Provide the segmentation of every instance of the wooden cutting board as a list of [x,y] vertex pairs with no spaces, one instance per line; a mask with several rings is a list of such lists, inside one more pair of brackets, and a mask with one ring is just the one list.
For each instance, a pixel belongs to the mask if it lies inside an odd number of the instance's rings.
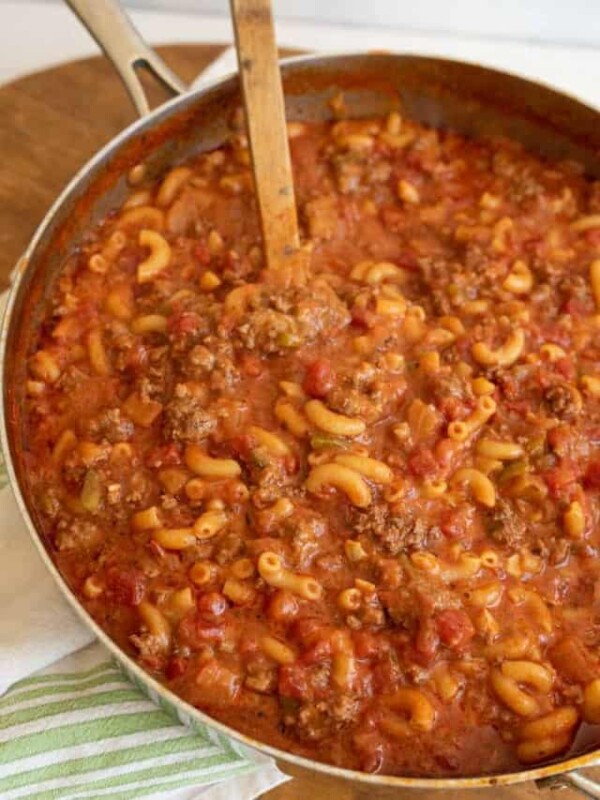
[[[23,78],[0,88],[0,288],[6,288],[9,274],[47,210],[66,183],[91,156],[136,117],[125,91],[110,64],[104,58],[95,57],[61,65]],[[549,790],[540,791],[531,783],[513,788],[496,788],[483,793],[447,792],[389,792],[366,786],[361,788],[343,781],[327,779],[315,774],[304,774],[266,795],[264,800],[321,800],[328,797],[337,800],[378,800],[391,797],[406,800],[478,800],[541,800],[548,797]],[[182,45],[157,48],[169,65],[186,81],[191,81],[225,49],[221,46]],[[560,800],[575,800],[579,795],[570,789],[560,793]],[[155,89],[150,93],[157,104],[161,100],[161,90]]]

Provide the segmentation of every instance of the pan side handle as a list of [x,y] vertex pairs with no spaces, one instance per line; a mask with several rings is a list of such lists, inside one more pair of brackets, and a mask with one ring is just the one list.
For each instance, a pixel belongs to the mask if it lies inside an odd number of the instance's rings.
[[181,94],[187,91],[187,87],[170,69],[164,62],[143,40],[125,13],[117,0],[65,0],[103,50],[118,72],[125,85],[140,116],[145,116],[151,111],[142,85],[136,72],[136,67],[145,67],[169,90],[176,94]]
[[600,800],[600,783],[581,774],[578,770],[569,772],[536,781],[537,788],[548,788],[553,789],[572,788],[578,790],[585,797],[595,800]]

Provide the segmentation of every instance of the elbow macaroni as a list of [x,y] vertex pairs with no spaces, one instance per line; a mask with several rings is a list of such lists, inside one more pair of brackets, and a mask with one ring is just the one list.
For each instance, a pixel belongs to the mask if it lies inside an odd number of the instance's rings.
[[279,556],[273,552],[265,551],[260,556],[258,562],[258,570],[260,575],[269,585],[279,589],[286,589],[308,600],[319,600],[322,594],[322,585],[312,577],[295,574],[284,568]]
[[185,455],[185,460],[186,464],[190,470],[201,477],[209,479],[225,479],[238,477],[241,473],[241,467],[235,460],[231,459],[212,458],[205,453],[199,445],[191,444],[186,448]]
[[482,427],[496,412],[496,402],[487,394],[483,394],[478,397],[475,409],[466,419],[453,421],[448,426],[448,437],[454,441],[462,442],[467,440],[471,435]]
[[486,342],[478,342],[473,345],[472,350],[472,355],[476,362],[484,366],[498,366],[503,367],[510,366],[516,362],[520,357],[524,349],[525,341],[525,334],[520,328],[509,334],[504,344],[496,349],[492,349]]
[[533,763],[544,760],[558,754],[567,748],[571,741],[574,729],[578,721],[577,711],[571,706],[562,706],[535,720],[525,723],[520,729],[519,734],[520,742],[517,748],[517,754],[522,763]]
[[143,229],[139,235],[139,242],[140,246],[150,249],[150,255],[138,265],[137,272],[137,277],[138,283],[146,283],[152,281],[169,266],[171,259],[171,247],[165,238],[159,233],[153,230]]
[[462,468],[453,474],[451,481],[451,485],[467,484],[475,500],[481,504],[488,507],[494,507],[496,503],[496,494],[494,485],[489,478],[477,469],[469,468]]
[[527,717],[534,716],[539,710],[539,704],[536,699],[520,688],[516,680],[508,676],[500,669],[495,668],[490,671],[490,680],[492,687],[499,698],[509,709],[520,716]]
[[[398,690],[392,695],[381,699],[385,708],[393,712],[402,712],[407,715],[409,726],[419,731],[427,732],[433,729],[436,719],[436,714],[434,706],[424,693],[417,689],[406,687]],[[399,731],[404,731],[402,727],[398,728],[389,724],[383,724],[383,731],[394,736]]]
[[524,452],[522,447],[516,443],[499,441],[488,439],[482,439],[477,442],[476,451],[480,456],[490,459],[502,461],[518,459],[523,456]]
[[298,438],[302,438],[307,435],[310,429],[309,425],[304,417],[298,409],[294,407],[291,403],[280,399],[276,404],[275,409],[275,415],[280,422],[282,422],[291,433]]
[[519,295],[529,293],[533,286],[533,276],[528,266],[524,261],[518,260],[513,264],[510,272],[503,284],[503,288],[511,293]]
[[357,418],[353,418],[330,411],[320,400],[310,400],[305,404],[304,411],[308,419],[318,428],[324,432],[339,436],[354,437],[361,435],[366,429],[366,425],[363,420]]
[[255,425],[249,427],[248,431],[268,452],[277,457],[284,457],[291,454],[291,449],[277,434]]
[[343,454],[335,457],[335,462],[354,470],[375,483],[385,485],[391,483],[393,479],[393,472],[385,463],[375,459],[364,456],[351,454]]
[[131,226],[142,226],[147,229],[153,229],[159,231],[164,228],[165,221],[164,214],[160,209],[150,206],[138,206],[122,212],[118,220],[118,224],[119,228]]
[[325,489],[332,487],[336,488],[345,493],[352,504],[360,508],[364,508],[370,505],[372,500],[371,492],[363,477],[353,469],[338,463],[328,463],[313,467],[307,479],[305,485],[308,491],[315,494],[319,494]]
[[582,505],[578,500],[573,500],[569,505],[563,515],[563,523],[565,531],[570,539],[579,539],[583,537],[586,529],[586,520]]
[[268,635],[263,637],[260,641],[262,649],[268,657],[275,661],[279,664],[284,665],[293,663],[296,659],[296,655],[293,649],[273,636]]
[[536,591],[519,587],[514,587],[507,592],[509,597],[516,605],[525,604],[533,618],[544,632],[551,633],[554,627],[552,615],[546,603],[543,599]]
[[156,199],[157,206],[164,208],[170,206],[182,188],[188,181],[192,174],[192,170],[186,167],[178,167],[171,170],[163,180],[158,192]]
[[227,514],[219,510],[208,510],[195,520],[193,527],[193,532],[197,539],[204,540],[212,538],[218,533],[227,525],[228,519]]
[[171,644],[171,627],[167,619],[160,609],[145,600],[139,604],[138,609],[141,618],[150,635],[154,638],[159,648],[164,651],[168,650]]

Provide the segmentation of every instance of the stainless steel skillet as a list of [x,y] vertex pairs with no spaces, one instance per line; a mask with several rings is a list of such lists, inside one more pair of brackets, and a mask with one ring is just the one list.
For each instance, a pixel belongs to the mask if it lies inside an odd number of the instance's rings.
[[[39,325],[46,299],[66,255],[92,225],[123,199],[127,190],[126,175],[130,168],[143,161],[151,174],[160,174],[166,167],[198,151],[211,149],[223,143],[229,131],[229,120],[241,101],[236,77],[220,80],[187,95],[181,82],[143,42],[122,14],[115,0],[68,0],[117,67],[142,118],[113,140],[80,171],[51,208],[17,267],[2,328],[0,357],[3,361],[2,440],[12,486],[36,547],[69,602],[98,638],[111,650],[129,676],[153,698],[174,711],[187,725],[205,724],[261,752],[276,757],[285,770],[287,764],[296,774],[302,768],[355,782],[357,791],[378,787],[378,796],[397,795],[403,790],[442,789],[441,797],[458,796],[467,788],[496,787],[531,780],[568,784],[600,799],[600,786],[577,771],[580,767],[600,765],[600,749],[534,769],[505,774],[455,779],[402,778],[353,772],[291,755],[244,736],[189,706],[147,675],[105,635],[79,604],[59,574],[38,531],[38,516],[29,491],[23,450],[22,417],[26,353],[30,331]],[[471,135],[495,133],[511,136],[542,156],[577,159],[592,176],[600,177],[600,113],[571,98],[540,85],[506,74],[455,61],[380,53],[300,57],[282,63],[288,117],[294,119],[323,119],[331,117],[330,100],[341,91],[350,116],[361,117],[384,114],[393,108],[401,108],[408,116],[437,127],[450,127]],[[135,67],[147,66],[177,97],[150,113]]]

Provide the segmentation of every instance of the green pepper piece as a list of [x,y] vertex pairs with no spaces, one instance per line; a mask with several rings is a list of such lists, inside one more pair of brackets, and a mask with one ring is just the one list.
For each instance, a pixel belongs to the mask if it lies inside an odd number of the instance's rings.
[[266,454],[264,450],[258,448],[251,451],[251,459],[253,466],[261,469],[266,467],[269,465],[270,461]]
[[514,478],[526,474],[529,470],[529,466],[526,461],[520,460],[522,461],[517,461],[505,467],[497,476],[497,483],[501,485],[505,484]]
[[318,449],[337,448],[347,448],[347,442],[343,437],[330,436],[319,434],[316,435],[312,436],[310,442],[312,448],[318,450]]
[[531,458],[538,458],[542,456],[545,451],[545,447],[546,439],[545,435],[542,435],[531,438],[526,445],[526,449]]
[[276,337],[277,344],[281,347],[289,348],[298,347],[301,342],[300,338],[297,334],[290,332],[283,332]]
[[83,484],[80,496],[80,501],[83,507],[89,512],[93,512],[99,509],[102,495],[102,484],[100,476],[97,471],[93,469],[89,469],[86,473]]
[[299,701],[294,698],[282,696],[279,697],[281,710],[284,714],[294,714],[297,710],[300,704]]

